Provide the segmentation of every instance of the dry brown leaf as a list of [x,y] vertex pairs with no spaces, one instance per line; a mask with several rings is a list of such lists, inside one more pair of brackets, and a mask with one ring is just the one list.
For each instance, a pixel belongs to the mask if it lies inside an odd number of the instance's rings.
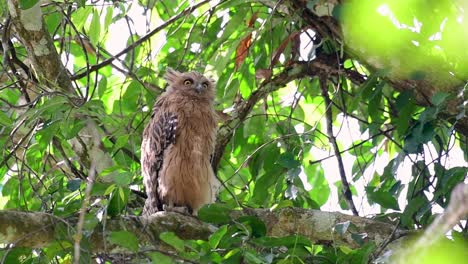
[[[245,38],[241,40],[236,50],[235,67],[236,70],[241,66],[245,59],[248,53],[249,47],[250,49],[251,43],[252,33],[249,33]],[[255,22],[257,18],[257,12],[252,15],[247,24],[248,28],[253,28]]]

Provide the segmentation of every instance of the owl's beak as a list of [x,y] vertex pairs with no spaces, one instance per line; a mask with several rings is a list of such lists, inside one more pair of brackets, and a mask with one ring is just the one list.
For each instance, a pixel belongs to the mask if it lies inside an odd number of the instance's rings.
[[202,84],[197,84],[197,86],[195,88],[198,93],[201,93],[204,89]]

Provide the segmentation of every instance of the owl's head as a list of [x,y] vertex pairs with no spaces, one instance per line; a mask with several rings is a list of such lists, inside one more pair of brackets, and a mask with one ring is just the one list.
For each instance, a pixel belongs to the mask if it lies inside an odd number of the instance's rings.
[[164,77],[169,86],[167,91],[172,90],[182,92],[188,95],[204,98],[214,99],[214,95],[215,83],[211,78],[208,78],[201,74],[197,72],[193,71],[181,73],[171,68],[167,68],[166,73]]

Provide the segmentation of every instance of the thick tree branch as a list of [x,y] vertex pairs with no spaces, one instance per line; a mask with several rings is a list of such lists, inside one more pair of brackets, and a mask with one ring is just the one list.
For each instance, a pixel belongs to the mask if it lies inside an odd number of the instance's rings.
[[[266,224],[268,236],[279,237],[294,235],[300,235],[317,244],[332,245],[345,245],[352,248],[356,248],[360,245],[352,238],[352,234],[366,234],[366,240],[373,241],[378,245],[383,242],[386,237],[390,236],[395,229],[393,225],[370,219],[347,215],[343,214],[296,208],[285,208],[274,211],[266,209],[258,209],[243,211],[235,211],[231,213],[233,220],[244,214],[256,216]],[[106,235],[113,231],[127,230],[135,234],[139,239],[140,245],[150,245],[158,248],[163,246],[159,239],[159,234],[166,232],[173,232],[182,239],[200,239],[205,240],[218,229],[193,217],[173,212],[159,212],[149,217],[138,217],[130,216],[107,220],[105,231],[101,225],[96,226],[90,240],[92,252],[108,252],[117,248],[106,241]],[[44,213],[36,212],[0,211],[0,239],[3,243],[23,247],[41,248],[60,238],[56,237],[57,234],[67,234],[67,240],[73,241],[74,231],[71,227],[76,225],[77,218],[63,219]],[[335,233],[335,226],[340,223],[345,223],[349,221],[353,225],[343,234]],[[396,229],[396,238],[403,236],[407,231]]]
[[[357,249],[361,245],[353,239],[353,235],[361,235],[367,241],[372,241],[378,246],[382,245],[390,235],[394,240],[405,236],[408,232],[387,223],[357,216],[297,208],[285,208],[273,211],[266,209],[252,209],[230,212],[232,220],[244,215],[256,216],[266,224],[267,236],[276,237],[282,237],[294,235],[300,235],[308,239],[315,244],[338,246],[342,245]],[[95,253],[118,252],[125,252],[129,250],[111,244],[105,239],[110,232],[125,230],[133,233],[138,237],[140,246],[151,246],[157,249],[166,247],[158,238],[162,232],[173,232],[182,239],[199,239],[206,240],[218,228],[200,221],[194,217],[173,212],[159,212],[148,217],[123,216],[119,218],[106,220],[105,228],[100,224],[95,227],[89,240],[91,250]],[[66,219],[62,219],[52,215],[40,212],[7,211],[0,211],[0,241],[5,244],[12,244],[19,247],[42,248],[55,241],[73,241],[75,231],[73,228],[78,220],[74,217]],[[449,205],[444,213],[425,231],[423,236],[410,248],[415,249],[424,248],[428,245],[444,237],[445,233],[461,220],[468,216],[468,184],[459,184],[453,191]],[[349,228],[342,233],[338,233],[336,228],[337,224],[349,224]],[[407,252],[415,252],[408,249]]]

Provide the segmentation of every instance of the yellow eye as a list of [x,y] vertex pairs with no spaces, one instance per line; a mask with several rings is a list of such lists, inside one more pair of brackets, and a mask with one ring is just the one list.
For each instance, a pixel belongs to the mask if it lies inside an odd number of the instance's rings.
[[184,82],[184,86],[185,84],[187,86],[192,84],[192,80],[188,79],[187,78]]

